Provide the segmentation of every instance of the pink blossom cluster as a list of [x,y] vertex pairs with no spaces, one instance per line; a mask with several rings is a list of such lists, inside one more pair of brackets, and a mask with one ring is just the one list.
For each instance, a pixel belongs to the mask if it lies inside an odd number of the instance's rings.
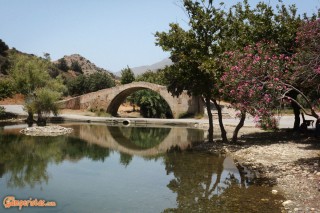
[[234,108],[242,112],[246,112],[254,116],[255,122],[268,128],[274,128],[277,123],[273,117],[274,115],[273,110],[280,105],[281,97],[288,87],[279,79],[287,79],[291,76],[285,71],[290,69],[289,67],[292,63],[291,58],[284,55],[277,55],[274,50],[278,47],[274,44],[269,42],[263,42],[245,47],[243,51],[228,52],[225,56],[223,64],[225,71],[221,79],[223,86],[223,90],[220,90],[226,100],[229,100]]

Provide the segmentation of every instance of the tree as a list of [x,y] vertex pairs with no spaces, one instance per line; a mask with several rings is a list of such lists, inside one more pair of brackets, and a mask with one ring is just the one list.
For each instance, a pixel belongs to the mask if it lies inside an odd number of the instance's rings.
[[34,113],[38,114],[38,124],[46,124],[46,117],[42,115],[47,114],[51,111],[56,114],[56,101],[61,97],[62,93],[65,89],[65,87],[62,83],[62,79],[58,78],[54,79],[50,77],[49,72],[52,65],[49,61],[33,56],[21,54],[12,54],[11,57],[12,64],[8,74],[13,78],[16,91],[21,93],[26,96],[25,109],[28,113],[28,120],[31,124],[33,121],[33,115]]
[[74,71],[79,73],[83,73],[82,68],[79,64],[78,61],[72,61],[71,65],[71,69]]
[[315,112],[320,110],[320,63],[318,59],[320,52],[320,19],[314,19],[312,20],[306,20],[301,26],[298,31],[296,40],[298,48],[297,54],[295,56],[295,71],[291,77],[291,84],[295,87],[293,90],[296,94],[300,94],[303,98],[304,102],[302,103],[293,98],[292,102],[293,104],[297,106],[296,108],[301,109],[305,113],[314,117],[317,119],[316,124],[316,134],[320,136],[320,114]]
[[300,89],[308,98],[312,100],[310,103],[312,105],[311,108],[320,108],[320,70],[320,62],[318,58],[320,54],[320,19],[317,19],[304,22],[298,31],[296,40],[298,45],[298,50],[295,56],[295,71],[292,77],[292,84],[296,87]]
[[49,117],[51,112],[56,116],[58,113],[58,105],[54,103],[57,102],[61,96],[61,93],[58,92],[46,87],[41,87],[43,88],[37,88],[34,92],[34,94],[29,96],[26,101],[25,108],[28,112],[32,112],[37,114],[38,115],[38,119],[37,124],[40,125],[45,125],[46,123],[47,118]]
[[0,78],[0,100],[5,99],[3,98],[11,97],[14,93],[15,92],[14,89],[14,83],[12,79],[8,77],[4,77],[6,78]]
[[132,71],[129,67],[126,68],[121,70],[121,84],[127,84],[133,82],[135,79],[134,73]]
[[87,77],[88,81],[87,86],[88,84],[88,92],[92,92],[107,88],[114,87],[115,85],[115,83],[113,79],[105,72],[97,72],[92,74]]
[[107,73],[101,72],[97,72],[87,76],[82,74],[72,79],[71,79],[67,82],[67,86],[69,95],[75,96],[80,95],[87,93],[92,92],[103,89],[108,88],[115,86],[115,83],[113,79]]
[[[157,93],[150,90],[141,90],[143,91],[138,91],[130,95],[128,98],[133,104],[137,104],[140,108],[140,113],[141,113],[143,117],[152,118],[172,118],[172,114],[169,106],[165,100]],[[164,80],[163,77],[163,72],[162,70],[158,70],[157,72],[148,71],[142,74],[137,76],[136,81],[141,81],[153,83],[163,85]]]
[[7,50],[9,49],[9,48],[5,42],[3,42],[0,38],[0,55],[5,55]]
[[[224,84],[223,91],[226,99],[230,100],[231,104],[242,113],[248,113],[255,116],[255,121],[260,123],[264,128],[276,128],[277,122],[273,117],[275,109],[284,101],[294,102],[307,114],[319,119],[319,116],[316,112],[316,105],[319,98],[319,93],[314,104],[307,95],[312,94],[316,89],[314,88],[306,93],[294,86],[295,80],[295,76],[302,74],[295,65],[293,58],[279,53],[277,45],[269,42],[248,46],[242,51],[236,51],[227,53],[225,59],[226,71],[221,79]],[[308,71],[311,76],[318,75],[314,69]],[[294,98],[289,94],[293,91],[299,95]],[[317,81],[308,78],[311,84]],[[233,139],[236,140],[236,134]],[[306,105],[308,110],[303,106]],[[316,83],[314,85],[320,85]]]
[[8,59],[7,58],[7,53],[9,49],[9,48],[0,38],[0,73],[6,74],[6,70],[8,69],[9,63]]
[[58,62],[57,67],[61,70],[65,72],[66,72],[70,69],[69,68],[65,59],[63,58],[59,59]]
[[[278,54],[283,54],[290,57],[295,54],[297,45],[295,41],[297,30],[301,23],[301,19],[299,15],[297,15],[297,8],[293,5],[286,7],[280,0],[276,7],[276,11],[269,5],[263,2],[258,3],[255,8],[251,9],[248,1],[244,0],[243,3],[239,3],[230,8],[227,18],[227,29],[225,32],[225,38],[223,44],[227,51],[240,50],[249,45],[254,45],[262,41],[269,41],[277,44]],[[295,128],[299,129],[300,119],[299,107],[293,101],[291,104],[295,113]],[[240,122],[236,129],[241,128],[243,122],[245,118],[245,113],[241,113],[242,115]],[[292,91],[289,95],[295,99],[298,94]]]
[[[290,57],[282,55],[278,56],[277,52],[278,46],[269,42],[264,43],[258,43],[255,45],[250,45],[241,50],[226,53],[224,62],[225,66],[225,72],[221,79],[223,83],[221,93],[225,95],[223,97],[231,103],[234,108],[240,111],[240,117],[248,113],[255,116],[255,121],[268,128],[276,128],[276,120],[271,118],[274,116],[273,110],[277,108],[280,104],[284,93],[287,92],[288,86],[281,81],[288,80],[290,75],[289,72],[292,61]],[[238,133],[236,130],[233,136],[233,141],[236,142]]]
[[[190,30],[184,30],[177,24],[171,23],[169,32],[158,32],[155,34],[156,38],[156,45],[160,46],[165,51],[169,51],[171,55],[170,58],[174,64],[165,72],[165,77],[168,81],[167,89],[175,96],[179,96],[185,89],[190,95],[203,96],[205,102],[209,120],[209,129],[208,131],[209,141],[213,142],[213,123],[211,109],[211,99],[216,105],[214,93],[217,80],[220,76],[218,60],[214,60],[222,53],[218,41],[222,39],[222,30],[225,26],[224,11],[216,8],[209,2],[205,7],[206,1],[204,0],[199,1],[184,0],[183,4],[189,17],[189,24]],[[227,142],[226,132],[222,124],[220,127],[223,140]]]

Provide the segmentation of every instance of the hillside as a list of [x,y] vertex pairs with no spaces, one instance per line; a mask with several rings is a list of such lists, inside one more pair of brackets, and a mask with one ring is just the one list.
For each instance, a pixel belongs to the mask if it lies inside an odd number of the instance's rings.
[[[113,74],[110,72],[102,68],[98,67],[93,63],[89,60],[82,56],[78,54],[74,54],[67,56],[67,55],[62,58],[63,59],[66,61],[67,66],[71,69],[72,63],[77,62],[81,68],[83,73],[86,75],[89,75],[98,72],[105,72],[112,76],[113,78]],[[60,59],[58,60],[53,62],[54,64],[58,64]]]

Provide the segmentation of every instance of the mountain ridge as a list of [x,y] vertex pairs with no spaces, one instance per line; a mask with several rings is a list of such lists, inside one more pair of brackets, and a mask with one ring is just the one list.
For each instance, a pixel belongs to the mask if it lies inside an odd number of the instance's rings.
[[[149,65],[145,65],[137,67],[130,68],[135,75],[135,76],[140,75],[147,71],[155,71],[159,69],[162,69],[173,64],[173,62],[168,58],[166,58],[162,60],[153,64]],[[117,71],[119,72],[115,72],[114,75],[121,77],[121,71]]]

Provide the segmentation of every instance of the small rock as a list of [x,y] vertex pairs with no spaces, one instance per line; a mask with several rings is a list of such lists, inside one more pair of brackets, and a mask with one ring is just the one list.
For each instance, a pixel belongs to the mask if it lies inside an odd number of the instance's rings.
[[278,195],[278,191],[276,190],[272,190],[272,194],[276,195],[277,193]]
[[320,172],[317,172],[316,175],[319,176],[320,176]]
[[281,204],[285,207],[289,205],[293,204],[293,201],[289,200],[285,201]]
[[299,210],[299,208],[294,208],[294,212],[298,212]]

